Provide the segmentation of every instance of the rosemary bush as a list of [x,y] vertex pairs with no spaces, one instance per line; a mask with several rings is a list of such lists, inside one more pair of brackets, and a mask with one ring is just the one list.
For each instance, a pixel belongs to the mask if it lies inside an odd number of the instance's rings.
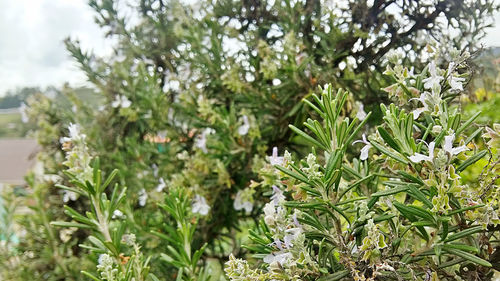
[[[412,0],[409,6],[393,1],[351,1],[339,16],[322,1],[278,1],[261,6],[256,2],[230,1],[202,2],[199,8],[172,1],[139,1],[139,24],[130,26],[118,11],[115,1],[89,1],[98,14],[98,22],[119,40],[115,58],[98,58],[80,49],[76,42],[67,41],[68,48],[100,95],[101,100],[83,101],[69,88],[63,89],[64,101],[34,95],[28,103],[28,116],[37,128],[35,135],[42,148],[37,157],[39,164],[27,177],[29,193],[16,197],[32,208],[17,219],[19,241],[2,242],[2,276],[14,280],[190,280],[492,280],[500,267],[498,170],[500,137],[500,125],[477,123],[480,113],[463,113],[461,101],[467,94],[472,71],[469,52],[455,49],[476,51],[474,42],[466,42],[463,35],[455,41],[439,28],[444,20],[477,39],[486,25],[484,16],[496,8],[490,1],[466,2],[442,1],[435,4]],[[400,16],[410,22],[415,11],[434,26],[423,26],[418,19],[411,31],[399,33],[401,22],[382,23],[392,18],[385,7],[401,4]],[[12,237],[13,207],[1,212],[6,237]],[[225,40],[236,39],[246,46],[235,53],[223,49]],[[421,42],[418,32],[439,37],[445,43]],[[391,34],[396,39],[384,47],[383,38]],[[469,16],[478,22],[474,26],[463,23]],[[372,17],[359,17],[368,7]],[[281,30],[272,37],[271,29]],[[473,7],[478,13],[466,14]],[[359,40],[364,47],[354,47]],[[288,20],[291,13],[297,21]]]

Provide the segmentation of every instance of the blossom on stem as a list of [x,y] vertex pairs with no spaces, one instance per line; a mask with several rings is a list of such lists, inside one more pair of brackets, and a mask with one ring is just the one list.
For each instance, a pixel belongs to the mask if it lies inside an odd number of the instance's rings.
[[466,79],[462,77],[458,77],[453,75],[453,71],[455,66],[454,62],[450,62],[449,66],[448,67],[448,73],[447,71],[448,76],[447,81],[451,88],[451,90],[462,91],[463,91],[463,86],[462,82]]
[[63,137],[60,139],[60,143],[63,144],[69,142],[74,142],[81,141],[85,140],[86,136],[85,134],[81,133],[81,129],[79,125],[77,124],[70,123],[69,127],[68,125],[69,137]]
[[248,132],[250,128],[250,124],[247,116],[245,115],[242,116],[243,125],[241,125],[238,129],[238,134],[242,136],[246,135]]
[[429,65],[428,72],[429,70],[430,77],[427,78],[423,80],[425,89],[429,89],[433,90],[436,89],[440,89],[440,82],[445,78],[437,74],[437,70],[436,68],[435,61],[431,61]]
[[417,100],[421,102],[423,106],[412,111],[414,119],[417,119],[420,115],[422,113],[428,111],[430,111],[429,107],[426,101],[427,101],[428,97],[429,97],[429,93],[425,92],[422,92],[419,98],[413,98],[409,100]]
[[240,210],[245,209],[246,212],[251,212],[253,208],[253,201],[252,194],[254,193],[253,189],[246,189],[242,190],[239,190],[236,195],[236,197],[233,203],[233,206],[235,210]]
[[278,149],[277,147],[273,147],[272,155],[270,156],[269,157],[270,164],[273,166],[276,165],[283,165],[284,159],[284,157],[282,156],[278,156]]
[[112,217],[112,219],[121,219],[125,218],[124,213],[117,209],[115,210],[114,211]]
[[162,192],[163,190],[166,186],[166,184],[163,178],[160,178],[159,180],[159,184],[157,185],[156,190],[158,192]]
[[428,161],[432,162],[434,158],[434,154],[435,142],[431,142],[428,146],[429,154],[428,156],[418,153],[416,153],[412,156],[409,157],[410,160],[415,163],[418,163],[422,161]]
[[361,150],[360,156],[360,160],[365,160],[367,159],[369,154],[369,149],[373,146],[370,144],[371,143],[367,141],[366,136],[364,133],[362,136],[362,140],[358,140],[353,142],[352,144],[359,143],[364,143],[365,145]]
[[113,108],[117,108],[119,107],[123,108],[127,108],[131,106],[131,102],[126,96],[122,95],[116,95],[114,100],[111,105]]
[[215,133],[215,130],[211,128],[205,128],[201,134],[202,135],[199,135],[195,142],[195,147],[199,148],[205,153],[209,152],[207,150],[206,143],[208,134],[209,135]]
[[464,151],[468,150],[468,148],[464,145],[457,147],[454,148],[453,146],[453,142],[455,138],[455,134],[451,134],[453,135],[445,136],[444,142],[443,149],[451,155],[451,156],[456,155]]
[[199,213],[199,214],[204,216],[207,215],[210,209],[210,207],[207,203],[205,198],[203,196],[197,195],[196,195],[192,204],[192,212],[195,213]]
[[363,103],[359,102],[356,102],[357,107],[358,105],[358,110],[356,114],[356,117],[361,121],[362,121],[366,118],[367,114],[364,110],[364,106]]
[[76,201],[78,199],[79,195],[76,193],[72,191],[67,190],[63,190],[63,202],[66,203],[70,201]]
[[144,188],[139,191],[138,202],[141,207],[145,206],[148,198],[148,195],[145,189]]
[[292,253],[285,251],[277,251],[279,252],[275,252],[271,253],[264,257],[263,261],[266,263],[270,264],[276,262],[277,262],[281,265],[285,264],[285,263],[293,257]]
[[286,197],[284,195],[282,190],[277,187],[278,186],[273,185],[272,187],[273,191],[271,198],[272,201],[275,206],[278,206],[280,202],[285,200]]

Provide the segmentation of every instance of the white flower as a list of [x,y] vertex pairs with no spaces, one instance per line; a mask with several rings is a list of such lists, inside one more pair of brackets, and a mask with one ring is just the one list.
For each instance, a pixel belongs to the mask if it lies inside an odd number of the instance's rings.
[[69,137],[63,137],[60,139],[60,143],[62,144],[68,142],[85,140],[86,136],[85,134],[81,133],[80,129],[81,129],[79,125],[77,124],[70,123],[70,124],[68,127],[69,133]]
[[28,115],[27,114],[27,109],[28,109],[27,105],[23,102],[20,104],[19,111],[21,115],[21,119],[23,123],[28,123],[29,119]]
[[273,185],[272,187],[273,191],[273,196],[272,194],[271,199],[275,206],[278,206],[280,202],[285,200],[286,198],[284,195],[282,190],[277,187],[278,186]]
[[274,166],[275,165],[283,165],[284,159],[283,157],[278,156],[278,149],[277,147],[273,147],[272,155],[269,158],[270,164]]
[[159,170],[157,165],[156,164],[152,164],[151,168],[153,169],[153,175],[155,178],[158,177],[158,172]]
[[148,195],[145,189],[143,188],[139,191],[138,202],[141,207],[145,206],[148,198]]
[[455,66],[454,62],[450,62],[450,63],[448,67],[448,77],[447,81],[451,88],[451,90],[454,90],[463,91],[463,86],[462,82],[465,81],[465,78],[459,77],[457,77],[453,75],[453,71]]
[[114,100],[111,105],[114,108],[119,108],[117,107],[126,108],[130,107],[131,103],[131,102],[126,96],[120,95],[116,95]]
[[468,150],[468,148],[464,145],[454,148],[453,147],[453,142],[455,138],[455,134],[451,134],[453,135],[445,136],[444,142],[443,149],[451,155],[456,155],[464,151]]
[[63,202],[66,203],[70,201],[76,201],[78,199],[79,195],[73,191],[63,190]]
[[431,62],[428,69],[429,71],[430,77],[427,78],[423,80],[424,84],[424,88],[433,90],[436,89],[440,89],[440,82],[445,78],[437,74],[436,65],[435,66],[435,61],[431,61]]
[[266,263],[270,264],[274,262],[278,262],[281,265],[285,264],[285,263],[293,257],[292,253],[284,251],[280,251],[272,253],[264,257],[263,261]]
[[427,102],[426,102],[429,96],[430,95],[426,92],[422,92],[419,98],[413,98],[409,100],[417,100],[421,102],[423,106],[424,107],[418,108],[412,111],[414,119],[417,119],[420,115],[423,112],[430,111]]
[[246,135],[248,132],[250,128],[250,124],[247,116],[245,115],[242,116],[243,125],[241,125],[238,129],[238,134],[242,136]]
[[159,184],[157,185],[156,190],[158,192],[162,192],[163,190],[166,186],[166,184],[163,178],[160,178],[159,180]]
[[122,236],[122,242],[126,244],[127,245],[133,246],[136,242],[136,238],[135,234],[131,233],[132,234],[126,234]]
[[42,178],[43,180],[43,181],[51,183],[56,183],[62,180],[63,179],[59,176],[54,174],[44,174]]
[[276,218],[277,213],[276,210],[275,206],[273,202],[271,202],[266,204],[263,210],[264,210],[264,221],[265,221],[267,225],[274,225]]
[[115,209],[117,210],[114,210],[112,217],[112,219],[123,219],[125,217],[123,213],[124,212],[119,211],[121,210]]
[[356,114],[356,117],[361,121],[362,121],[366,118],[367,114],[364,110],[364,106],[363,103],[359,102],[356,102],[356,103],[358,106],[358,110]]
[[422,161],[430,161],[432,162],[434,158],[434,154],[435,142],[431,142],[428,146],[429,154],[428,156],[418,153],[416,153],[412,156],[409,157],[410,160],[415,163],[418,163]]
[[206,203],[206,199],[202,196],[198,195],[196,195],[193,202],[192,207],[192,212],[194,213],[198,213],[201,215],[207,215],[210,209],[210,206]]
[[245,197],[248,197],[245,191],[243,190],[239,190],[233,203],[233,206],[235,210],[240,210],[245,209],[246,212],[251,212],[253,208],[253,203],[247,198]]
[[211,134],[215,133],[215,130],[211,128],[205,128],[203,132],[198,137],[195,142],[195,147],[199,148],[205,153],[207,153],[206,141],[207,141],[206,137]]
[[369,154],[369,149],[373,146],[370,144],[371,143],[367,141],[366,136],[364,133],[362,136],[362,140],[358,140],[353,142],[352,144],[359,143],[364,143],[365,145],[361,150],[360,156],[360,160],[365,160],[367,159]]

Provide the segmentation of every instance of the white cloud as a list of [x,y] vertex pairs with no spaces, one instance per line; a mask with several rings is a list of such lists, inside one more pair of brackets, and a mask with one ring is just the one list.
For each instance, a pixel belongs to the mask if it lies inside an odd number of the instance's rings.
[[85,0],[18,0],[14,1],[0,1],[0,56],[0,96],[10,89],[27,86],[38,86],[45,87],[49,85],[61,86],[65,81],[76,86],[85,84],[85,76],[77,67],[74,61],[66,50],[63,41],[66,37],[78,38],[83,48],[87,50],[92,50],[99,55],[109,54],[111,50],[110,42],[104,39],[104,34],[94,22],[94,13]]

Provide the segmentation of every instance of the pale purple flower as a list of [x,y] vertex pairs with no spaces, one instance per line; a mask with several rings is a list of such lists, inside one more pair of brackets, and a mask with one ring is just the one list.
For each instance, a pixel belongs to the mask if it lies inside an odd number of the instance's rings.
[[250,124],[247,116],[245,115],[242,116],[243,125],[241,125],[238,129],[238,134],[242,136],[246,135],[248,132],[250,128]]
[[267,255],[263,260],[264,262],[270,264],[274,262],[278,262],[281,265],[285,264],[288,260],[289,260],[294,256],[290,253],[285,251],[277,251],[279,252],[274,252],[272,253]]
[[451,155],[456,155],[464,151],[468,150],[468,148],[464,145],[457,147],[454,148],[453,146],[453,142],[455,138],[455,134],[451,134],[453,135],[445,136],[444,142],[443,149]]
[[365,160],[367,159],[369,154],[369,149],[373,146],[370,144],[371,143],[367,141],[366,136],[364,133],[362,136],[362,140],[358,140],[353,142],[352,144],[359,143],[364,143],[365,145],[361,150],[360,156],[360,160]]
[[434,158],[434,154],[435,142],[432,142],[428,144],[429,156],[418,153],[413,154],[415,155],[409,157],[410,160],[415,163],[418,163],[422,161],[428,161],[432,162]]
[[270,164],[274,166],[275,165],[283,165],[284,159],[284,157],[280,156],[278,156],[278,149],[277,147],[273,147],[272,155],[269,158]]
[[193,213],[197,213],[204,216],[207,215],[210,209],[210,207],[207,203],[205,198],[203,196],[197,195],[196,195],[192,204],[192,211]]
[[270,246],[276,246],[279,250],[283,250],[282,243],[280,239],[276,238],[275,237],[273,244],[272,242]]
[[293,247],[293,241],[295,241],[299,236],[302,232],[302,228],[300,227],[294,227],[296,228],[291,228],[286,230],[285,232],[287,233],[284,238],[284,242],[285,246],[289,249],[289,248]]
[[278,206],[279,204],[279,202],[283,201],[287,198],[284,195],[282,190],[277,187],[278,186],[273,185],[272,187],[273,191],[273,196],[272,194],[271,199],[275,206]]

